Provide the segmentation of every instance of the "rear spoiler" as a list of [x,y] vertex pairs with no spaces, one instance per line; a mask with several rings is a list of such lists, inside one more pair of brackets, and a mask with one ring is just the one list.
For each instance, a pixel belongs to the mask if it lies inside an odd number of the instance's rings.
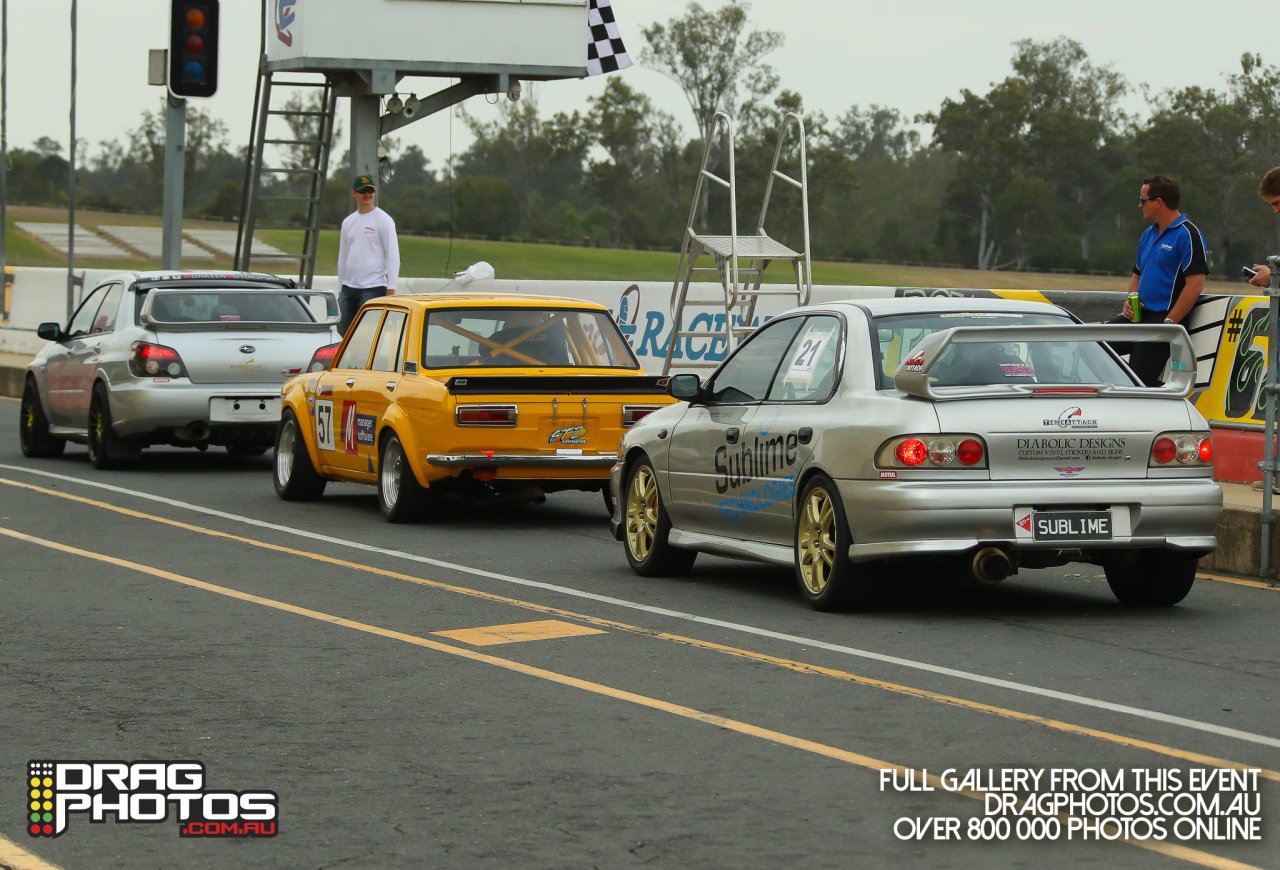
[[453,376],[446,381],[446,387],[451,394],[543,394],[562,393],[587,394],[666,394],[667,377],[636,375],[506,375],[484,376]]
[[[1196,378],[1196,357],[1187,331],[1180,325],[1156,324],[1149,325],[1127,324],[1110,325],[1094,324],[1060,326],[958,327],[929,335],[913,348],[910,355],[895,372],[895,386],[907,394],[935,401],[955,399],[1016,397],[1060,390],[1062,394],[1088,392],[1099,395],[1153,398],[1186,397],[1191,393]],[[1071,383],[1067,384],[1026,383],[944,387],[930,383],[929,371],[951,344],[1005,342],[1063,342],[1161,342],[1170,344],[1170,379],[1159,387]]]
[[230,331],[246,329],[291,332],[308,332],[329,331],[340,317],[337,292],[332,291],[274,286],[246,287],[242,284],[232,285],[238,290],[256,293],[265,293],[296,298],[312,311],[317,320],[310,322],[290,322],[239,320],[217,321],[168,321],[159,319],[152,313],[156,300],[173,295],[186,295],[204,290],[229,289],[204,285],[196,286],[186,284],[181,286],[156,287],[147,291],[139,317],[141,325],[170,332],[226,330]]

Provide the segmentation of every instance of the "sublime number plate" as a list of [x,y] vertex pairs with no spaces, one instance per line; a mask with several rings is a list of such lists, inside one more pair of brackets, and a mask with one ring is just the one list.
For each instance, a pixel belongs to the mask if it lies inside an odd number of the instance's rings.
[[1113,535],[1112,514],[1107,510],[1099,511],[1063,511],[1033,512],[1031,516],[1032,536],[1034,541],[1078,541],[1111,540]]

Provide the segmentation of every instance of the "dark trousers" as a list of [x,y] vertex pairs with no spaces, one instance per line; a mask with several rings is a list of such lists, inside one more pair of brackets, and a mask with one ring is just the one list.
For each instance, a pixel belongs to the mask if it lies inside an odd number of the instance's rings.
[[[1144,385],[1154,387],[1162,384],[1162,374],[1170,356],[1170,346],[1165,342],[1107,342],[1119,354],[1128,354],[1130,367],[1138,376]],[[1155,311],[1142,306],[1140,324],[1162,324],[1168,315],[1168,311]],[[1128,324],[1132,322],[1121,314],[1105,322],[1111,324]]]
[[338,324],[339,332],[344,335],[353,321],[361,306],[366,302],[386,295],[386,287],[382,286],[366,288],[358,288],[342,285],[339,297],[340,320]]

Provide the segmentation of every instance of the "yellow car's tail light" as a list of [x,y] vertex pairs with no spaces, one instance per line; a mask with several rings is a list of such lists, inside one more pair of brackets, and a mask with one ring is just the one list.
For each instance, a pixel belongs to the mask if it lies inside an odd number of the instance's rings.
[[459,405],[455,410],[457,426],[502,427],[515,427],[518,416],[518,409],[516,405]]

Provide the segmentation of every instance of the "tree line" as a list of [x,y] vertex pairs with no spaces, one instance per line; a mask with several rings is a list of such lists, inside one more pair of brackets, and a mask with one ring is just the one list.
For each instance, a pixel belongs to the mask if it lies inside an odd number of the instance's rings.
[[[695,120],[695,136],[685,136],[675,118],[615,74],[583,110],[542,116],[535,98],[500,104],[498,119],[485,121],[461,111],[474,140],[450,166],[434,165],[418,146],[383,138],[388,154],[380,200],[404,233],[441,233],[661,248],[678,247],[714,112],[721,108],[735,118],[739,232],[752,233],[783,115],[794,111],[804,118],[807,134],[811,251],[815,258],[873,259],[946,263],[988,269],[1126,272],[1131,266],[1139,225],[1135,198],[1143,177],[1161,172],[1181,181],[1184,208],[1208,236],[1213,273],[1230,275],[1238,265],[1280,250],[1280,229],[1254,193],[1261,174],[1280,161],[1280,70],[1247,53],[1221,89],[1197,85],[1146,95],[1147,112],[1128,113],[1121,102],[1134,86],[1071,39],[1016,42],[1008,75],[982,92],[965,89],[929,113],[909,118],[890,107],[854,105],[835,117],[808,109],[765,59],[785,38],[778,32],[750,29],[745,2],[733,0],[713,11],[690,2],[685,14],[644,30],[647,46],[639,59],[680,82]],[[163,180],[163,109],[155,110],[121,141],[104,142],[76,175],[79,207],[159,213]],[[247,149],[230,146],[224,122],[189,106],[185,203],[188,216],[238,217]],[[60,143],[44,137],[28,149],[10,150],[9,201],[37,204],[65,204],[67,164]],[[346,155],[333,162],[323,201],[323,222],[335,227],[351,208]],[[768,212],[770,234],[798,245],[799,201],[793,192],[776,189]],[[726,194],[713,185],[694,215],[711,232],[728,232]],[[712,151],[710,168],[723,174],[728,155]],[[794,148],[783,154],[783,170],[798,172]]]

